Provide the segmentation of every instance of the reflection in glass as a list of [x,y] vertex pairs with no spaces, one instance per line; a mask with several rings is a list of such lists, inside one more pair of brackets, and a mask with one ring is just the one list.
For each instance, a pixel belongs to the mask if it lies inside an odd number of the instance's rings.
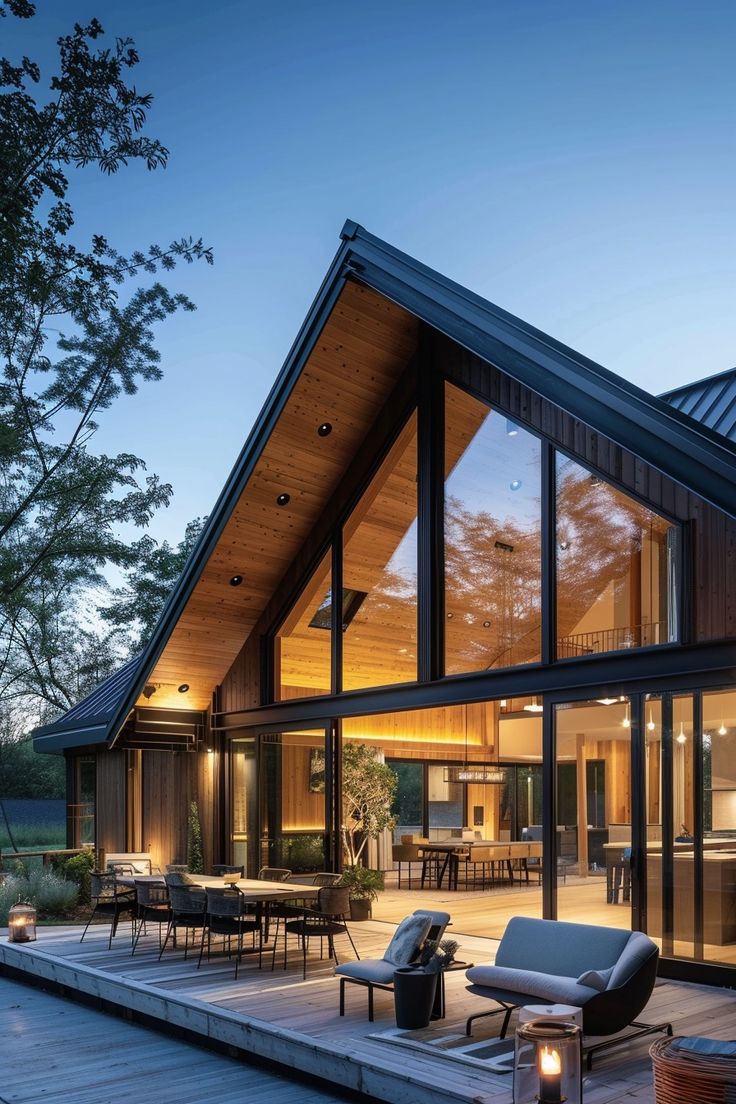
[[331,615],[332,599],[331,576],[331,553],[327,552],[282,624],[274,640],[275,691],[276,701],[331,693]]
[[704,873],[704,959],[733,964],[733,947],[736,942],[736,910],[734,906],[734,887],[736,883],[736,691],[703,693],[703,795],[704,817],[703,859]]
[[557,456],[557,610],[558,658],[571,658],[581,655],[664,643],[677,639],[675,590],[678,565],[676,542],[678,531],[674,525],[561,454]]
[[454,386],[446,384],[445,489],[445,588],[446,628],[445,671],[449,674],[510,666],[540,659],[541,599],[540,446],[538,440],[502,415]]
[[362,596],[349,623],[343,623],[343,690],[412,681],[417,677],[416,651],[417,587],[417,451],[416,418],[413,414],[344,528],[343,583],[346,590]]

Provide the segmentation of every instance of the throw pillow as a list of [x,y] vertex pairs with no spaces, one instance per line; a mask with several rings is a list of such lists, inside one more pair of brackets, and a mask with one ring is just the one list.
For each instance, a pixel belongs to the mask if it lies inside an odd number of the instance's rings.
[[426,915],[411,915],[403,920],[399,925],[384,955],[384,959],[396,966],[406,966],[415,959],[421,946],[428,935],[432,922],[431,918]]
[[614,967],[612,966],[604,970],[589,970],[584,972],[576,979],[578,984],[585,985],[601,992],[605,990],[613,972]]

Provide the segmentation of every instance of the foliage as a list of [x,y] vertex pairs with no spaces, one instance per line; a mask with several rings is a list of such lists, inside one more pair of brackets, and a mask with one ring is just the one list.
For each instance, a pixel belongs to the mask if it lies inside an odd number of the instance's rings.
[[128,569],[126,585],[113,591],[113,602],[100,609],[102,618],[116,627],[128,629],[135,624],[140,627],[133,645],[134,650],[140,649],[151,635],[163,607],[186,562],[202,530],[205,519],[197,518],[187,524],[184,538],[175,549],[166,541],[160,544],[147,535],[134,544],[135,561],[132,567]]
[[391,810],[397,784],[396,774],[386,764],[380,761],[376,750],[364,744],[346,743],[343,750],[342,773],[342,819],[341,832],[349,866],[356,867],[369,839],[377,839],[384,830],[393,828],[395,822]]
[[444,939],[440,941],[434,940],[427,940],[423,946],[418,961],[425,973],[437,973],[450,966],[459,947],[457,941],[450,939]]
[[189,872],[196,874],[203,874],[204,867],[201,826],[197,802],[192,800],[187,819],[187,864]]
[[88,904],[91,898],[91,874],[95,865],[94,851],[90,847],[77,854],[58,861],[52,864],[55,872],[65,879],[77,885],[79,903]]
[[[178,260],[213,259],[201,242],[186,238],[122,255],[99,233],[87,243],[73,241],[75,217],[67,196],[69,167],[95,166],[108,175],[132,161],[142,161],[149,170],[165,167],[169,151],[143,131],[153,98],[127,82],[139,59],[131,39],[118,40],[113,47],[96,48],[104,30],[95,19],[59,39],[59,67],[42,92],[40,65],[25,57],[18,64],[0,59],[0,350],[0,701],[25,701],[31,695],[59,713],[88,688],[79,672],[100,652],[100,636],[85,626],[80,654],[68,659],[83,594],[103,584],[102,570],[109,564],[131,569],[145,550],[124,541],[119,534],[124,523],[145,527],[155,510],[168,502],[172,489],[146,470],[142,460],[128,451],[112,456],[92,451],[100,417],[121,395],[134,395],[141,384],[161,378],[160,355],[154,345],[154,327],[176,311],[193,309],[185,295],[172,293],[150,276],[173,268]],[[13,0],[0,8],[1,14],[27,18],[34,14],[33,4]],[[109,657],[100,655],[88,683],[105,676]]]
[[28,877],[13,875],[0,885],[0,926],[7,926],[9,909],[20,899],[31,902],[37,910],[40,919],[52,916],[61,916],[73,910],[78,902],[78,889],[76,885],[46,870],[33,871]]
[[[34,752],[31,739],[20,739],[14,742],[10,733],[6,738],[0,722],[0,795],[4,798],[63,798],[65,794],[65,762],[62,756],[41,755]],[[13,835],[19,838],[20,832],[19,827],[13,826]],[[3,826],[0,815],[0,832]],[[44,841],[46,835],[39,838]]]
[[346,868],[343,872],[340,884],[349,888],[351,900],[362,900],[373,901],[377,899],[379,892],[384,889],[384,874],[380,871],[354,865]]
[[40,849],[51,850],[65,847],[66,839],[66,829],[65,824],[51,825],[45,822],[35,823],[31,822],[18,825],[11,822],[13,841],[9,839],[7,831],[0,815],[0,848],[7,859],[8,855],[7,848],[14,845],[20,850],[29,849]]
[[322,836],[311,835],[299,836],[285,842],[288,846],[285,865],[294,872],[303,872],[319,870],[324,867],[324,845]]

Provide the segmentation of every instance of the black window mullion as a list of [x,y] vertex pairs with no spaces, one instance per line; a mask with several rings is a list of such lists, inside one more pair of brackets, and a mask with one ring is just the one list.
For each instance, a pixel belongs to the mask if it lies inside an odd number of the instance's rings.
[[674,843],[673,820],[674,805],[673,796],[673,701],[671,693],[665,693],[662,697],[662,841],[661,867],[662,951],[663,955],[673,955],[674,924],[674,860],[673,853]]
[[542,870],[542,892],[543,916],[547,919],[557,919],[557,830],[556,757],[556,720],[555,707],[549,701],[545,701],[543,715],[542,798],[543,847]]
[[541,446],[541,610],[542,621],[541,642],[541,657],[544,664],[552,663],[556,657],[556,453],[550,442],[542,441]]
[[643,695],[635,694],[630,696],[629,714],[631,722],[630,729],[631,825],[631,895],[632,929],[646,931],[647,919],[647,848],[646,754],[644,715],[645,704]]
[[338,694],[342,691],[343,627],[343,535],[342,528],[338,526],[335,532],[332,545],[331,612],[331,690],[332,694]]
[[694,819],[693,834],[694,859],[693,882],[694,906],[694,958],[701,960],[704,956],[704,918],[703,914],[704,898],[703,820],[704,810],[703,775],[703,701],[701,692],[696,692],[693,696],[693,804]]
[[425,333],[418,373],[418,545],[417,673],[420,683],[440,679],[444,672],[444,426],[444,377],[434,366],[429,336]]

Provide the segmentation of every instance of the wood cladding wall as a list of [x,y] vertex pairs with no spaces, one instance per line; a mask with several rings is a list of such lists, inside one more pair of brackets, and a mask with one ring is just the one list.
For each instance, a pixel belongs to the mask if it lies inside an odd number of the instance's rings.
[[126,826],[126,756],[124,751],[116,750],[99,752],[96,758],[96,846],[112,853],[127,851]]
[[153,751],[142,754],[143,819],[142,828],[143,849],[151,853],[152,861],[163,868],[167,863],[187,862],[187,819],[191,801],[197,801],[202,831],[202,841],[205,871],[211,867],[217,849],[215,799],[215,757],[202,753]]
[[434,370],[444,371],[449,379],[554,443],[584,465],[590,466],[641,498],[655,510],[660,510],[681,522],[690,523],[692,540],[692,602],[691,613],[694,641],[703,641],[736,637],[736,520],[727,516],[635,456],[482,360],[439,335],[435,335],[432,348]]

